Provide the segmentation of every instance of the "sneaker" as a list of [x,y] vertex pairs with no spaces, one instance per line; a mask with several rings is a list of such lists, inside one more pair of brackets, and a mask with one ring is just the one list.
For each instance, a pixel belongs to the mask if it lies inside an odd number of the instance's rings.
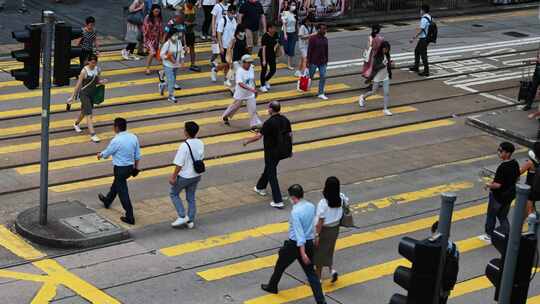
[[172,227],[178,227],[183,225],[187,223],[188,223],[189,220],[188,217],[180,217],[172,223],[171,224]]
[[74,124],[73,125],[74,129],[77,133],[81,133],[82,131],[82,129],[78,126],[80,125]]
[[232,84],[231,83],[229,80],[225,80],[227,81],[224,81],[224,86],[229,87],[231,87]]
[[173,103],[177,103],[177,100],[175,96],[169,96],[168,99],[169,102]]
[[328,100],[329,98],[324,94],[319,94],[317,97],[320,99],[324,100]]
[[188,221],[187,224],[187,228],[189,229],[193,229],[195,226],[193,221]]
[[199,67],[195,65],[191,65],[189,68],[189,70],[196,72],[201,72],[201,71],[200,67]]
[[98,136],[94,134],[94,136],[93,134],[90,138],[92,142],[97,143],[101,141],[101,140]]
[[142,59],[142,58],[134,54],[131,54],[129,57],[131,60],[138,61]]
[[255,186],[253,189],[253,191],[262,196],[266,196],[267,194],[266,190],[264,189],[259,189]]
[[130,59],[129,54],[127,50],[123,49],[121,51],[121,55],[124,60],[130,60],[131,58]]
[[421,72],[423,73],[419,73],[418,75],[424,77],[429,77],[430,75],[430,73],[428,72]]
[[223,117],[222,119],[224,124],[228,126],[230,126],[229,118],[227,117]]
[[212,67],[211,72],[211,76],[210,74],[211,80],[212,82],[216,82],[217,80],[217,71],[215,67]]
[[205,40],[208,38],[206,36],[201,34],[201,37],[200,35],[201,40]]
[[268,92],[268,90],[266,86],[260,86],[259,90],[262,92]]
[[161,96],[165,95],[164,94],[165,89],[166,85],[164,82],[160,82],[159,84],[158,82],[158,89]]
[[484,241],[487,242],[491,242],[491,237],[489,235],[485,234],[482,235],[478,237],[479,239]]
[[414,72],[419,72],[419,68],[417,67],[411,67],[410,66],[409,71]]
[[531,107],[530,105],[523,105],[525,106],[519,106],[522,108],[520,109],[524,111],[528,111],[532,108]]
[[365,100],[364,95],[360,95],[359,100],[359,105],[360,107],[364,107],[365,105]]
[[271,203],[270,201],[270,206],[275,208],[280,209],[284,208],[284,206],[285,206],[283,202],[276,203],[272,201]]
[[297,77],[301,77],[302,75],[302,73],[298,70],[297,70],[294,75]]
[[180,85],[179,84],[175,84],[174,87],[175,90],[181,90],[182,89]]
[[335,283],[338,279],[339,275],[335,270],[332,270],[332,272],[331,277],[332,275],[331,283]]
[[393,114],[390,110],[386,109],[384,110],[383,111],[384,115],[387,116],[392,116]]
[[265,86],[269,91],[271,87],[270,83],[267,82],[265,85]]

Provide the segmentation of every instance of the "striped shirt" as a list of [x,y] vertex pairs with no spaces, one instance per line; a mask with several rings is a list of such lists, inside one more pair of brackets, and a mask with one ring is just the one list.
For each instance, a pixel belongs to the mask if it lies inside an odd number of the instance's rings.
[[95,44],[97,36],[95,31],[87,31],[87,30],[83,28],[82,36],[81,38],[80,45],[83,50],[91,51],[95,48]]

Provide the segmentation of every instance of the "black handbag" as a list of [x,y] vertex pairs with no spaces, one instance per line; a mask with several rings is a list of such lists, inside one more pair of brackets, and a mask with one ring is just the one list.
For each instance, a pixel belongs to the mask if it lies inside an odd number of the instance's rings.
[[192,150],[187,140],[185,142],[189,149],[192,161],[193,161],[194,171],[199,174],[204,173],[205,171],[205,165],[203,161],[204,160],[195,160],[194,156],[193,155]]
[[531,74],[530,67],[525,67],[522,71],[521,79],[520,82],[520,86],[518,94],[518,101],[525,100],[526,100],[531,92],[532,88],[532,79]]

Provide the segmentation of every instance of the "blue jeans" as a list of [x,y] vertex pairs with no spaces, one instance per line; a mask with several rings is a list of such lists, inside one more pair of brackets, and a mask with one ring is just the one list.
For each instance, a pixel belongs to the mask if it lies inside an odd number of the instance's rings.
[[186,199],[188,203],[188,217],[190,221],[194,221],[196,213],[196,204],[195,195],[197,186],[201,178],[200,176],[192,178],[185,178],[177,176],[176,184],[170,188],[170,197],[172,202],[175,207],[179,217],[183,218],[186,214],[182,201],[180,197],[180,192],[185,188],[186,195]]
[[165,66],[164,67],[164,71],[166,79],[168,93],[169,97],[171,97],[175,96],[175,92],[176,76],[178,68],[173,68]]
[[319,81],[319,85],[318,92],[319,95],[324,94],[325,88],[326,75],[327,65],[325,64],[320,65],[310,64],[309,69],[309,75],[312,80],[317,68],[319,71],[320,77]]
[[297,39],[297,34],[294,32],[290,33],[287,33],[287,40],[284,39],[284,35],[283,34],[282,41],[282,46],[283,44],[285,54],[289,57],[294,57],[295,53],[295,47]]

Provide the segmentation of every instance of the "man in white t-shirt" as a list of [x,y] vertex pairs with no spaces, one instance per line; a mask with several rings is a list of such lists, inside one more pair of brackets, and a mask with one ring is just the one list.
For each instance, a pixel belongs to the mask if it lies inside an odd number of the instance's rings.
[[211,13],[212,17],[211,27],[212,39],[211,50],[212,48],[212,55],[210,60],[212,72],[211,75],[211,79],[214,83],[217,80],[214,73],[217,68],[217,64],[215,61],[220,54],[218,41],[217,38],[217,24],[219,19],[226,15],[227,10],[229,5],[226,1],[222,0],[218,0],[218,2],[214,6]]
[[236,86],[234,94],[234,101],[225,111],[222,116],[223,121],[226,125],[230,125],[229,121],[234,115],[240,107],[244,100],[246,103],[247,110],[250,116],[250,127],[252,130],[259,129],[262,123],[257,113],[256,106],[256,101],[257,91],[255,85],[255,77],[254,68],[252,64],[253,60],[252,56],[248,54],[241,57],[242,66],[236,70]]
[[230,81],[226,77],[230,67],[226,57],[235,33],[237,25],[236,16],[236,8],[234,5],[230,5],[227,10],[227,14],[224,16],[218,19],[217,26],[217,40],[219,45],[221,60],[221,64],[216,68],[212,68],[212,80],[217,79],[217,72],[223,70],[225,77],[224,85],[229,88],[231,85]]
[[[170,193],[171,200],[178,214],[178,219],[171,224],[174,228],[186,224],[188,228],[193,228],[196,211],[196,206],[195,195],[197,186],[201,178],[200,174],[195,171],[194,166],[194,160],[202,160],[204,157],[204,145],[202,141],[196,137],[200,127],[194,121],[189,121],[185,123],[184,132],[186,139],[179,147],[173,162],[175,166],[174,173],[169,177],[169,182],[171,186]],[[186,195],[186,199],[188,203],[188,212],[187,216],[179,193],[185,188]]]

